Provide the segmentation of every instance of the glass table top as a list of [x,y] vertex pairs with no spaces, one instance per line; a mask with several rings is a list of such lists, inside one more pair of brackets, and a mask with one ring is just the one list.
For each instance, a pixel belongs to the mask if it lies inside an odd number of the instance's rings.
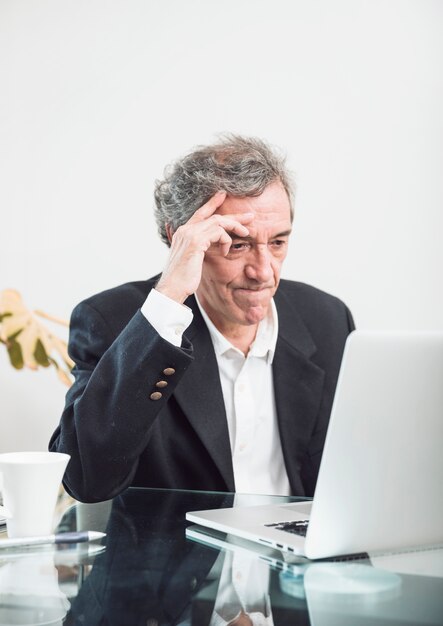
[[[286,561],[280,552],[214,532],[209,539],[196,527],[185,521],[186,511],[233,506],[234,494],[146,489],[130,489],[112,501],[95,504],[72,503],[65,507],[57,531],[100,530],[108,533],[103,542],[0,551],[0,625],[63,624],[94,626],[224,625],[231,624],[349,626],[417,624],[443,625],[443,550],[430,550],[345,562]],[[292,500],[296,498],[243,496],[235,499],[235,506]]]

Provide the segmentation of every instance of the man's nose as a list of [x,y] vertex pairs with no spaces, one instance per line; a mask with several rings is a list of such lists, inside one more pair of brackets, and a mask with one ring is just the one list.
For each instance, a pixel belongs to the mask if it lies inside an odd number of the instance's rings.
[[263,283],[269,282],[273,278],[272,257],[267,245],[261,244],[263,245],[258,245],[252,249],[247,263],[245,267],[245,271],[247,278]]

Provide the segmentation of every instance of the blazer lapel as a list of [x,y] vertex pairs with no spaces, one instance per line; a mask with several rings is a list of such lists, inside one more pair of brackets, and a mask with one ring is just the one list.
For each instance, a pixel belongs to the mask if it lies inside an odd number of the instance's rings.
[[316,347],[308,330],[293,304],[282,291],[278,290],[275,297],[279,323],[279,332],[273,364],[274,389],[282,448],[289,480],[293,494],[304,495],[304,490],[300,473],[303,460],[313,431],[320,406],[325,375],[324,371],[309,359],[315,353]]
[[193,296],[184,303],[193,310],[194,318],[192,323],[184,335],[193,343],[194,361],[187,371],[173,394],[191,424],[208,451],[226,483],[228,491],[235,491],[234,478],[230,443],[225,408],[216,358],[209,332]]
[[[273,364],[274,390],[282,449],[292,493],[303,495],[304,489],[300,474],[302,463],[313,431],[320,406],[325,372],[309,359],[317,349],[307,328],[290,299],[279,289],[275,295],[279,324],[279,332]],[[211,456],[226,483],[228,491],[235,491],[235,487],[230,444],[225,409],[216,358],[209,333],[193,296],[185,302],[193,310],[194,320],[185,335],[193,343],[194,361],[187,371],[174,394],[177,401]]]

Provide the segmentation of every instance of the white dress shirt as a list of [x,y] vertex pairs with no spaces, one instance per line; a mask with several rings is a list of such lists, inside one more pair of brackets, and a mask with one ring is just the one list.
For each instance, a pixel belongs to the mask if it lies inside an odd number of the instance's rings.
[[[273,383],[272,364],[278,332],[278,319],[275,305],[272,300],[267,317],[260,322],[255,339],[246,357],[221,334],[209,318],[197,299],[197,303],[208,328],[213,344],[218,366],[229,432],[236,492],[245,493],[290,495],[290,487],[284,463],[278,426]],[[187,307],[176,302],[153,289],[149,294],[141,310],[144,315],[161,336],[177,347],[181,345],[182,335],[193,319],[192,311]]]

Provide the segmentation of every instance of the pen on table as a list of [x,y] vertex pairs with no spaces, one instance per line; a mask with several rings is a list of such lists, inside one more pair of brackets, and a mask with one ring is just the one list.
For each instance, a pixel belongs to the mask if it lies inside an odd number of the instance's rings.
[[31,546],[49,544],[58,544],[77,543],[94,541],[103,538],[106,534],[106,533],[95,531],[80,531],[78,532],[67,532],[49,535],[41,536],[14,538],[0,540],[0,549],[5,548],[9,548],[25,546]]

